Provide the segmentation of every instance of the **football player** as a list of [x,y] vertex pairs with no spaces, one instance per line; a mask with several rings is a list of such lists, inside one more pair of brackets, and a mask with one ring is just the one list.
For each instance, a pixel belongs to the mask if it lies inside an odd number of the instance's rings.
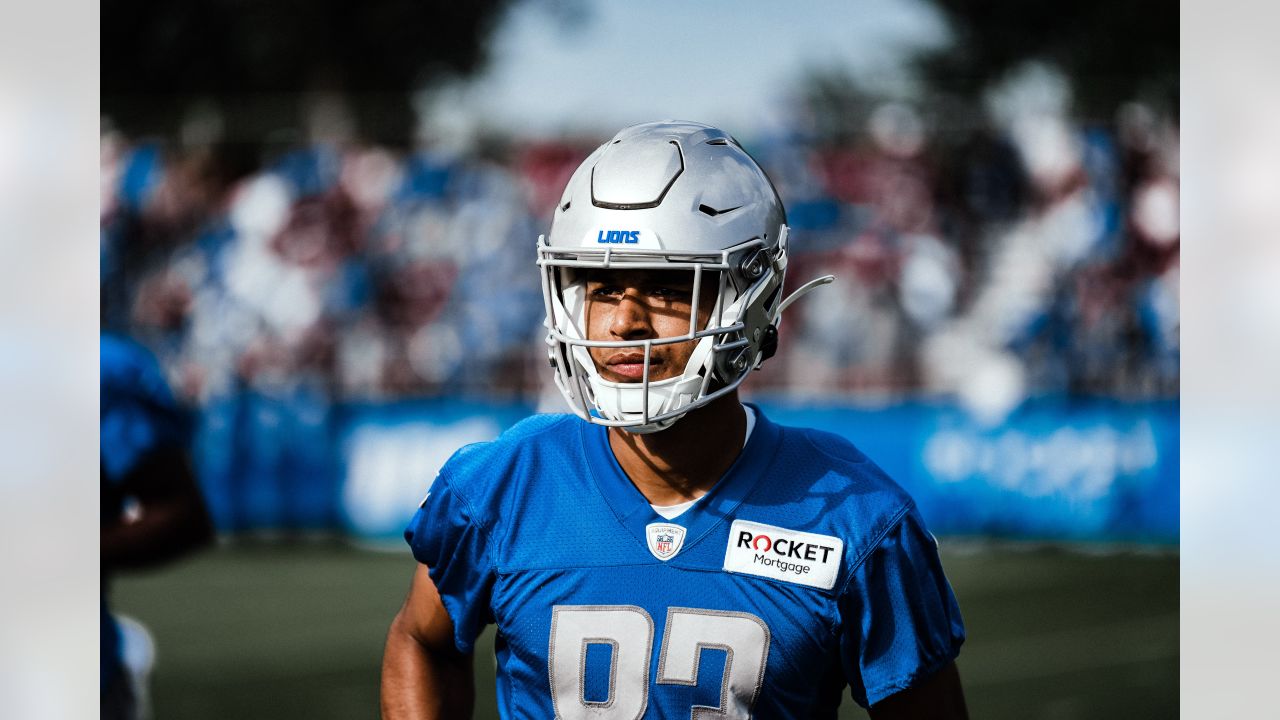
[[100,341],[100,540],[102,588],[100,627],[100,715],[103,720],[132,720],[149,717],[146,684],[153,649],[148,631],[134,619],[114,616],[108,609],[107,589],[115,572],[159,566],[213,542],[213,527],[188,458],[188,419],[173,396],[154,357],[140,345],[119,336],[102,333]]
[[909,496],[846,439],[816,430],[780,426],[738,398],[737,387],[776,350],[779,316],[796,296],[832,278],[820,278],[783,297],[788,238],[783,206],[764,172],[731,136],[716,128],[684,121],[627,127],[589,156],[571,178],[537,254],[543,281],[549,356],[557,384],[575,414],[534,416],[492,441],[462,448],[445,464],[405,533],[418,564],[407,599],[388,632],[382,676],[382,714],[388,719],[469,717],[474,692],[471,653],[484,626],[496,623],[497,699],[503,718],[834,718],[845,689],[876,718],[963,718],[967,711],[954,661],[965,636],[962,621],[931,536]]

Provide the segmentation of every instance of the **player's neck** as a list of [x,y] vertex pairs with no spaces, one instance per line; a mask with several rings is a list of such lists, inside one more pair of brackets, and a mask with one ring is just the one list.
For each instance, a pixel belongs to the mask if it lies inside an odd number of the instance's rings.
[[641,435],[614,428],[609,431],[610,446],[622,469],[651,504],[670,505],[698,498],[710,489],[731,466],[742,450],[747,418],[735,391],[689,413],[667,429],[656,433]]

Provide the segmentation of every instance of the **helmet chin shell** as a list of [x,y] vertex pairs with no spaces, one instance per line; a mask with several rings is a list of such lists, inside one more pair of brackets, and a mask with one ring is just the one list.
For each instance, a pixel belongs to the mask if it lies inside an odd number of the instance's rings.
[[[575,413],[589,421],[641,433],[662,430],[690,411],[734,390],[761,361],[768,327],[776,327],[786,266],[787,234],[783,206],[766,174],[732,137],[717,128],[695,123],[668,121],[627,127],[591,154],[573,174],[556,209],[550,234],[538,242],[538,263],[542,271],[548,347],[557,385]],[[622,342],[586,338],[584,293],[578,270],[582,269],[685,270],[693,274],[695,291],[687,335]],[[696,340],[698,344],[679,376],[621,384],[602,379],[590,355],[589,347],[629,347],[649,355],[653,345]],[[705,283],[716,283],[716,299],[706,327],[697,327],[699,290]]]

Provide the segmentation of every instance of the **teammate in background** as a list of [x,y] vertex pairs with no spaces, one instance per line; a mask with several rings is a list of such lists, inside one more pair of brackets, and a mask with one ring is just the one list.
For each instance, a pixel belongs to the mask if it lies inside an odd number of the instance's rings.
[[146,716],[145,673],[149,667],[131,667],[127,661],[129,638],[149,646],[149,637],[139,623],[110,614],[106,601],[110,579],[115,571],[157,566],[211,542],[213,528],[187,458],[189,419],[176,403],[153,356],[137,344],[105,333],[100,339],[100,465],[101,521],[100,536],[102,592],[101,615],[101,717],[105,720],[132,719]]
[[837,435],[777,425],[738,398],[737,385],[776,350],[779,316],[794,297],[832,278],[820,278],[783,299],[788,234],[783,207],[769,179],[733,138],[716,127],[666,121],[628,127],[589,156],[571,178],[539,250],[554,378],[576,415],[536,415],[492,441],[462,448],[443,468],[405,533],[419,566],[387,637],[382,679],[382,712],[389,720],[468,717],[474,697],[471,653],[484,625],[497,623],[498,703],[504,718],[834,718],[845,689],[876,718],[965,718],[967,713],[955,661],[964,637],[963,623],[932,538],[910,498],[859,450]]

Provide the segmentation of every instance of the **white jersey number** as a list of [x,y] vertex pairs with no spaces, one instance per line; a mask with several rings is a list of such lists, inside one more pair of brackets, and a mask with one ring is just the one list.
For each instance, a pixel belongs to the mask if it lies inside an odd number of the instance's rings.
[[[654,636],[654,621],[644,609],[634,606],[556,606],[553,610],[548,665],[556,719],[639,720],[648,706],[648,676]],[[697,684],[698,669],[703,649],[721,649],[726,653],[718,707],[693,706],[691,720],[715,718],[749,718],[763,682],[770,641],[770,630],[760,618],[746,613],[685,608],[668,609],[657,673],[657,683],[692,686]],[[587,701],[585,695],[586,650],[590,644],[606,644],[612,647],[608,697],[602,701]]]

